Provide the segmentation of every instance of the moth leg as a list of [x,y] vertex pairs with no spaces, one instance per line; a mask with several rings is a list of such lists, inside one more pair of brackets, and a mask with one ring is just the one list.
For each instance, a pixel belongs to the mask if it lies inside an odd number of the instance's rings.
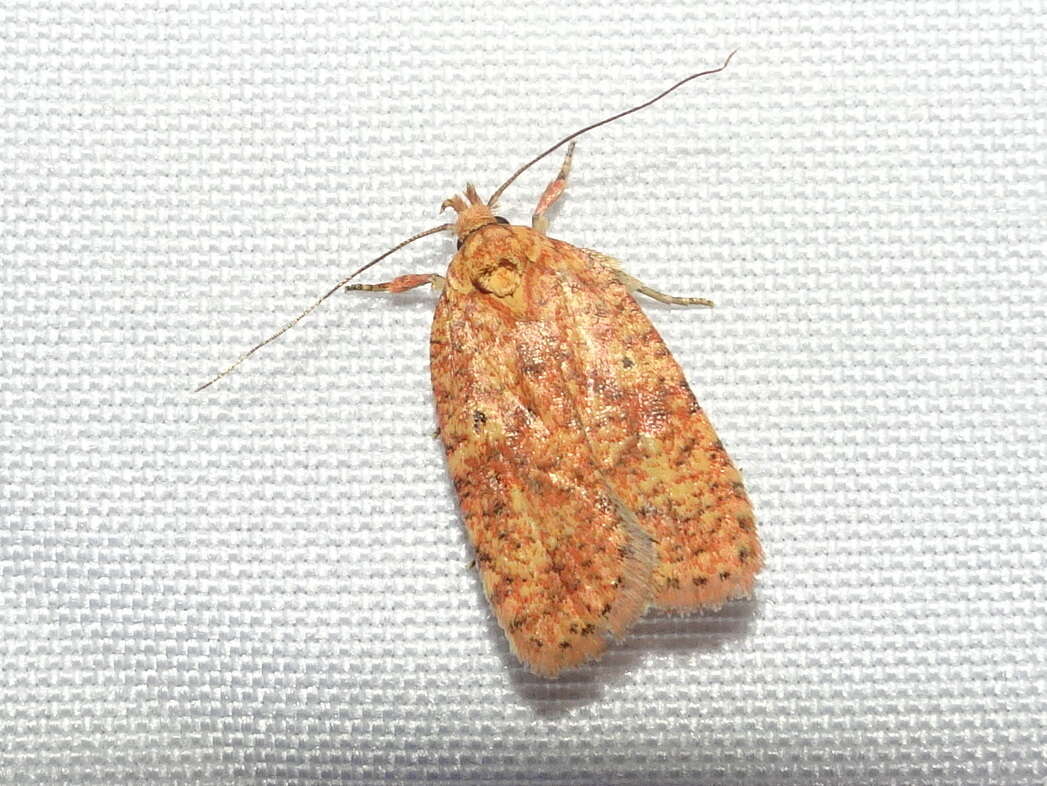
[[710,299],[691,297],[683,297],[666,294],[644,284],[636,278],[624,272],[621,268],[621,263],[616,259],[605,254],[588,249],[582,249],[585,254],[592,262],[611,269],[622,284],[632,293],[640,293],[660,302],[672,305],[695,305],[707,307],[711,307],[715,304]]
[[565,158],[557,175],[548,185],[540,198],[532,216],[532,228],[544,236],[549,225],[549,221],[546,215],[549,210],[562,196],[565,191],[568,177],[571,167],[575,144],[573,140],[569,145]]
[[395,293],[401,293],[429,283],[435,292],[442,292],[446,282],[445,277],[435,274],[410,274],[397,277],[390,281],[377,284],[352,284],[345,287],[346,291],[377,291]]
[[694,305],[708,307],[714,307],[713,301],[705,298],[675,296],[661,292],[646,285],[634,277],[618,270],[618,278],[627,288],[631,292],[638,292],[657,301],[671,305]]

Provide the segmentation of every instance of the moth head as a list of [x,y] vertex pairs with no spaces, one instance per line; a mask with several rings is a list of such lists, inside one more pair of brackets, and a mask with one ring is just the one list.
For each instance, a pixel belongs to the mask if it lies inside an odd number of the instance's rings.
[[441,211],[451,208],[458,214],[453,230],[459,241],[459,248],[466,237],[477,229],[492,223],[506,223],[504,219],[495,217],[490,206],[483,201],[479,196],[474,185],[468,184],[465,190],[465,199],[458,194],[444,201],[441,206]]

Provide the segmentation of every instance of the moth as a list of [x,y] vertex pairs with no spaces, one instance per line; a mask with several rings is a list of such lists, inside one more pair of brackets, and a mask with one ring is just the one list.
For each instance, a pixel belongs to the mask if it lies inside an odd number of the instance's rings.
[[[749,595],[763,560],[753,513],[740,476],[661,337],[634,299],[636,293],[676,305],[713,305],[705,299],[668,296],[631,277],[612,257],[548,237],[548,211],[565,192],[576,136],[654,103],[686,82],[727,68],[730,57],[720,67],[685,78],[652,100],[575,132],[524,165],[485,202],[472,185],[442,204],[456,213],[455,221],[415,235],[347,277],[276,334],[252,349],[206,387],[298,322],[338,289],[400,293],[429,283],[439,294],[429,344],[438,429],[484,591],[516,657],[534,673],[548,678],[600,656],[650,605],[670,613],[718,607],[728,600]],[[455,233],[458,248],[445,274],[411,274],[379,284],[347,284],[351,279],[407,243],[443,230]],[[539,199],[529,227],[511,224],[492,209],[503,192],[522,172],[567,142],[570,146],[560,170]]]

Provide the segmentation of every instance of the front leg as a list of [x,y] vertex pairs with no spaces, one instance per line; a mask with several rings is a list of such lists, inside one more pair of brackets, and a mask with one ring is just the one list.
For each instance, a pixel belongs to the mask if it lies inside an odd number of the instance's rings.
[[568,177],[571,167],[575,142],[573,141],[569,144],[566,156],[557,175],[548,185],[540,198],[532,216],[532,228],[541,234],[545,235],[549,222],[546,214],[549,210],[562,196],[565,191]]
[[387,282],[376,284],[352,284],[345,287],[345,291],[379,291],[397,294],[402,293],[426,284],[431,284],[434,291],[438,293],[442,292],[446,282],[445,277],[435,274],[407,274]]

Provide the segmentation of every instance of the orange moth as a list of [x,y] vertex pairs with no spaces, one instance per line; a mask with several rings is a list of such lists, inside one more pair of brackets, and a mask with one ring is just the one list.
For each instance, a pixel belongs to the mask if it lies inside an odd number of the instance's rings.
[[[351,274],[286,326],[200,388],[207,387],[306,316],[338,289],[400,293],[427,283],[440,292],[431,333],[431,370],[439,431],[484,590],[515,655],[532,671],[547,678],[597,657],[650,606],[673,613],[713,607],[750,593],[763,560],[752,511],[740,477],[664,342],[632,296],[637,293],[677,305],[712,305],[708,300],[664,295],[633,278],[611,257],[547,237],[547,211],[565,191],[575,136],[650,105],[687,81],[726,69],[730,56],[721,67],[687,77],[652,100],[571,134],[522,167],[485,202],[472,185],[443,204],[457,213],[456,221],[417,234]],[[442,230],[455,233],[459,246],[445,274],[403,275],[383,284],[345,286],[348,281],[407,243]],[[499,196],[525,169],[569,141],[565,162],[538,202],[530,227],[512,225],[492,211]]]

